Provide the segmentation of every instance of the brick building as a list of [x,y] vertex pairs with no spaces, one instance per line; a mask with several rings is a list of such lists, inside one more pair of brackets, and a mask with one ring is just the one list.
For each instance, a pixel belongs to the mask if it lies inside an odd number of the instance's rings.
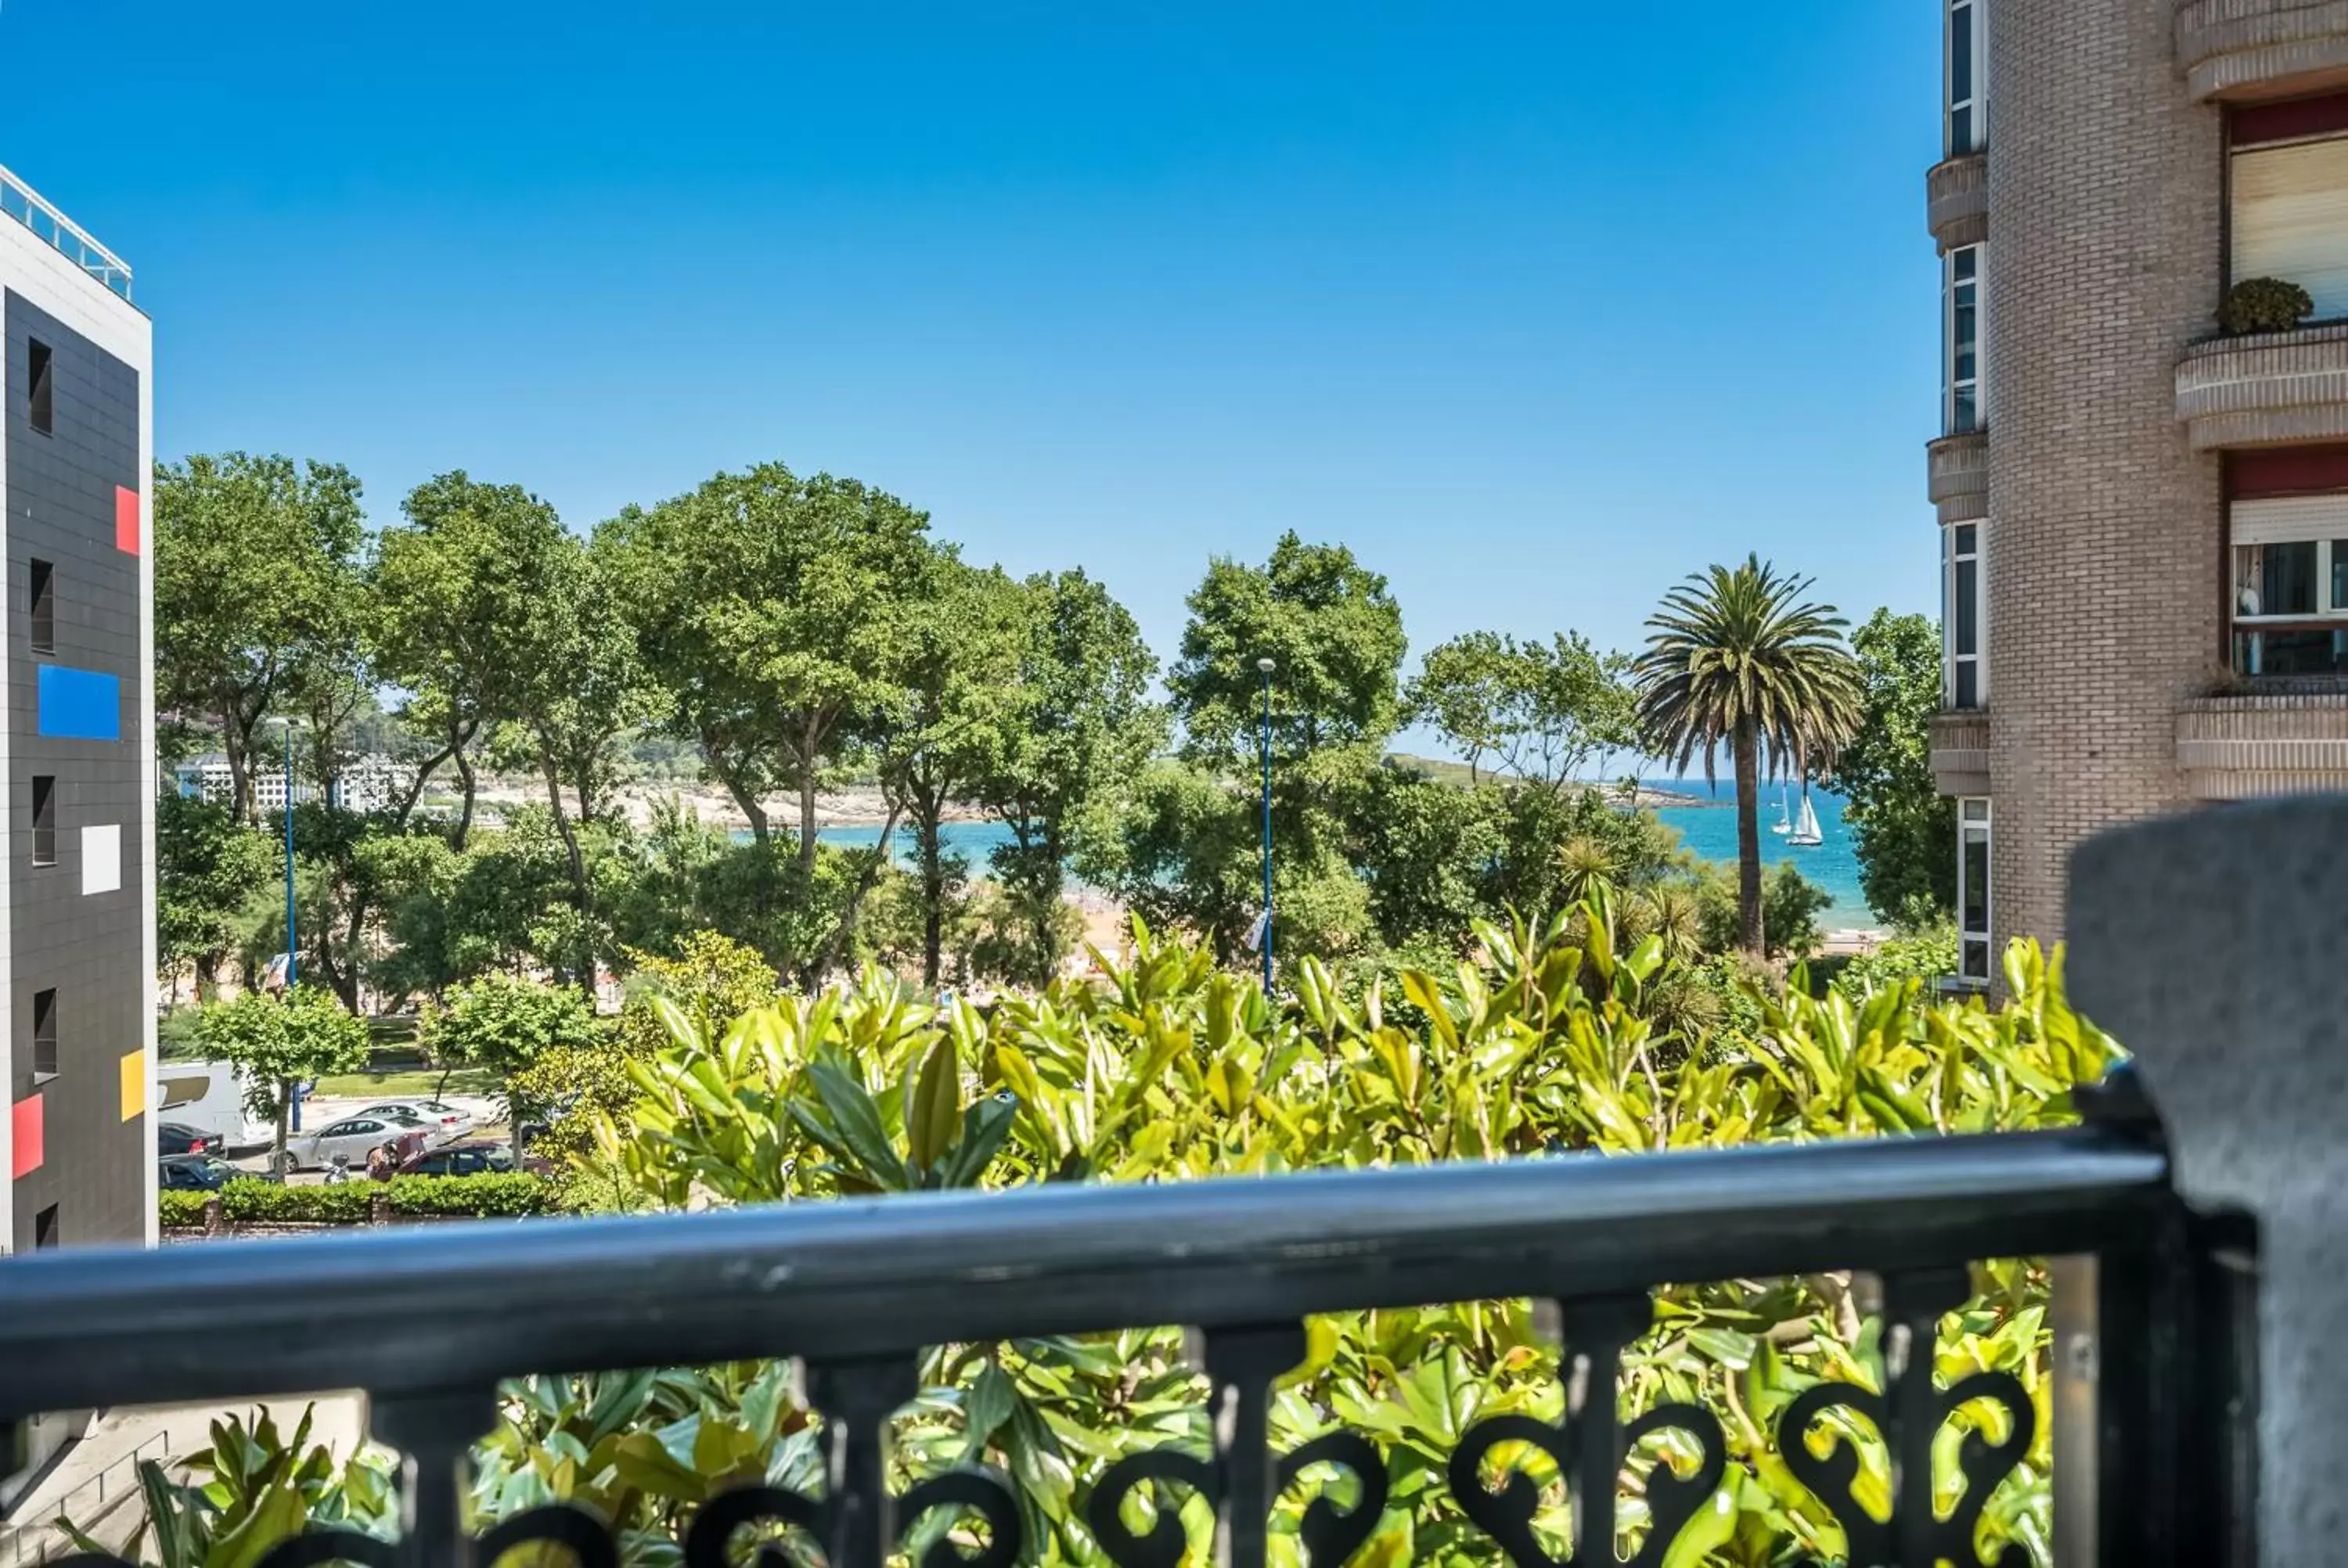
[[[1927,174],[1928,223],[1942,255],[1942,434],[1929,448],[1929,485],[1942,532],[1945,710],[1932,731],[1931,761],[1942,792],[1960,800],[1960,913],[1967,976],[1986,981],[2009,936],[2059,937],[2067,852],[2099,828],[2194,803],[2348,784],[2348,5],[2294,0],[1938,0],[1945,26],[1944,160]],[[2313,313],[2284,330],[2226,332],[2219,323],[2237,284],[2277,278],[2306,289]]]
[[[4,860],[0,858],[0,997],[10,1020],[0,1039],[0,1255],[63,1245],[153,1240],[157,1168],[149,1104],[155,1049],[151,654],[149,322],[129,302],[129,270],[3,168],[0,171],[0,385],[1,559],[0,641],[0,773],[7,792]],[[0,1451],[0,1509],[11,1494],[7,1471],[38,1462],[73,1435],[73,1417],[51,1415],[21,1429],[18,1452]]]

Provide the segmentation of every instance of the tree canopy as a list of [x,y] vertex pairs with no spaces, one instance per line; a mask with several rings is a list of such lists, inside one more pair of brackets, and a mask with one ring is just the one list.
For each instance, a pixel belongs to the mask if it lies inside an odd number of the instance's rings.
[[1941,794],[1930,764],[1930,730],[1941,704],[1941,636],[1931,618],[1878,610],[1851,638],[1861,672],[1864,708],[1856,731],[1836,758],[1835,781],[1847,797],[1843,818],[1853,833],[1865,896],[1879,916],[1912,926],[1953,915],[1957,856],[1955,803]]
[[154,492],[154,604],[158,703],[204,714],[214,725],[232,775],[232,808],[242,820],[254,820],[252,762],[257,728],[304,682],[320,679],[320,664],[334,664],[349,636],[365,530],[358,480],[338,465],[234,452],[158,466]]

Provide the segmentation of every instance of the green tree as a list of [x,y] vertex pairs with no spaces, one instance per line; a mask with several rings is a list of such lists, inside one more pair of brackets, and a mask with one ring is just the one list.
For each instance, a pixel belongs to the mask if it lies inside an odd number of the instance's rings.
[[1292,532],[1283,535],[1262,569],[1219,557],[1190,598],[1180,656],[1167,683],[1190,754],[1219,765],[1251,769],[1256,760],[1263,682],[1258,661],[1274,661],[1271,731],[1276,764],[1296,765],[1319,754],[1353,753],[1356,765],[1373,765],[1403,718],[1397,678],[1406,647],[1400,610],[1384,577],[1362,566],[1344,546],[1306,545]]
[[1430,650],[1406,693],[1410,717],[1434,726],[1468,761],[1472,783],[1480,782],[1487,757],[1496,772],[1553,791],[1573,787],[1588,766],[1607,753],[1630,749],[1638,742],[1635,699],[1626,682],[1632,662],[1624,654],[1601,654],[1579,633],[1559,633],[1546,643],[1473,631]]
[[[526,513],[531,527],[516,547],[526,552],[532,612],[527,620],[510,628],[510,661],[521,672],[512,684],[510,753],[524,753],[544,786],[551,823],[561,842],[572,884],[572,904],[582,933],[601,924],[582,830],[600,818],[614,780],[616,740],[647,714],[648,693],[632,629],[619,611],[617,574],[608,544],[597,550],[561,528],[541,503]],[[587,944],[560,957],[559,968],[592,986],[594,952]],[[565,796],[576,804],[575,819]]]
[[1181,726],[1183,763],[1146,772],[1111,854],[1094,853],[1100,870],[1134,907],[1177,919],[1207,936],[1220,962],[1232,962],[1262,905],[1258,839],[1258,749],[1265,699],[1261,658],[1273,661],[1269,730],[1272,765],[1273,937],[1276,952],[1287,958],[1346,953],[1369,928],[1369,891],[1349,860],[1348,827],[1403,712],[1398,674],[1406,647],[1400,611],[1384,578],[1362,566],[1344,547],[1308,545],[1289,533],[1261,569],[1218,558],[1190,597],[1180,659],[1168,676],[1172,712]]
[[897,720],[874,749],[883,790],[906,818],[914,834],[923,983],[933,989],[940,983],[943,934],[950,902],[966,874],[967,864],[943,852],[942,826],[949,808],[974,787],[1004,744],[1003,732],[1024,724],[1025,692],[1018,681],[1029,606],[1021,586],[997,569],[980,570],[964,563],[949,548],[932,551],[919,598],[908,607],[900,650],[904,688]]
[[236,944],[240,913],[259,889],[273,887],[283,874],[282,846],[273,835],[239,824],[228,808],[170,792],[157,800],[157,920],[160,957],[175,972],[181,962],[193,966],[199,1002],[211,999],[218,963]]
[[1942,700],[1940,630],[1930,617],[1879,610],[1851,638],[1860,668],[1865,707],[1856,732],[1842,748],[1835,764],[1836,783],[1847,797],[1843,818],[1852,828],[1865,896],[1883,918],[1914,921],[1919,910],[1953,917],[1956,871],[1956,803],[1941,795],[1930,764],[1930,728]]
[[247,1084],[247,1111],[273,1122],[273,1159],[281,1170],[284,1164],[292,1088],[296,1083],[324,1075],[354,1071],[366,1064],[369,1040],[368,1028],[325,989],[302,984],[279,996],[250,992],[231,1002],[213,1002],[200,1009],[192,1036],[209,1058],[232,1062],[241,1070]]
[[454,765],[459,776],[462,804],[454,841],[462,849],[470,832],[478,795],[473,748],[516,711],[518,684],[533,671],[515,658],[540,610],[536,599],[547,578],[542,558],[561,528],[550,507],[518,487],[482,485],[458,469],[420,483],[402,503],[407,523],[383,530],[373,571],[372,657],[379,676],[405,692],[399,716],[412,730],[436,737],[437,746],[418,764],[417,792],[443,763]]
[[158,704],[206,714],[216,723],[232,782],[232,811],[246,823],[257,815],[252,780],[257,730],[263,720],[321,661],[331,663],[347,638],[364,533],[358,480],[338,465],[232,453],[157,466],[154,495],[155,544],[154,611]]
[[1049,979],[1061,955],[1066,867],[1083,836],[1101,837],[1138,775],[1166,740],[1166,713],[1149,696],[1159,666],[1132,616],[1101,584],[1074,570],[1030,577],[1022,587],[1027,602],[1016,679],[1017,705],[994,730],[975,791],[990,814],[1008,828],[1012,840],[992,851],[991,863],[1020,933],[1005,957],[1011,978],[1039,986]]
[[604,527],[619,590],[633,620],[644,666],[670,701],[670,721],[680,736],[698,742],[709,770],[727,789],[762,844],[770,832],[763,798],[781,788],[797,792],[799,873],[811,879],[816,868],[816,798],[824,770],[839,760],[860,717],[892,700],[904,605],[919,596],[929,518],[881,490],[823,475],[802,480],[778,463],[718,476],[694,491],[648,509],[631,507]]
[[[605,1038],[584,996],[574,988],[549,986],[507,975],[490,974],[454,989],[445,1005],[427,1009],[419,1028],[419,1043],[444,1073],[458,1066],[479,1067],[499,1079],[512,1102],[514,1080],[551,1050],[591,1049]],[[524,1107],[512,1107],[513,1119],[520,1120]]]
[[1641,724],[1650,743],[1683,773],[1701,754],[1708,782],[1715,776],[1717,753],[1724,745],[1730,753],[1737,794],[1740,946],[1756,958],[1764,952],[1763,895],[1757,807],[1762,773],[1828,762],[1860,720],[1860,673],[1842,638],[1843,620],[1829,607],[1800,601],[1812,579],[1783,577],[1754,557],[1737,568],[1715,565],[1673,589],[1649,620],[1649,642],[1635,662]]
[[[1817,917],[1832,905],[1832,896],[1805,877],[1792,862],[1779,862],[1764,878],[1764,929],[1768,955],[1807,958],[1817,952],[1823,938]],[[1707,863],[1700,870],[1695,886],[1699,921],[1696,937],[1703,951],[1724,954],[1741,947],[1741,908],[1735,871],[1724,864]]]

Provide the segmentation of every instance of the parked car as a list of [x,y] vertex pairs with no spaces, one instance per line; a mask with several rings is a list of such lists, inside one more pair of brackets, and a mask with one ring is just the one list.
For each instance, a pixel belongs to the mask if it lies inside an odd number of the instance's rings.
[[217,1192],[226,1182],[242,1173],[224,1160],[211,1154],[176,1154],[159,1159],[158,1185],[162,1190]]
[[222,1139],[206,1130],[178,1122],[165,1122],[158,1124],[156,1132],[158,1155],[164,1156],[217,1154],[221,1152]]
[[454,1105],[429,1099],[412,1101],[389,1101],[367,1106],[354,1113],[358,1116],[392,1116],[406,1115],[437,1128],[442,1139],[460,1138],[473,1127],[476,1119],[472,1113]]
[[438,1132],[437,1126],[411,1115],[373,1114],[346,1117],[289,1144],[289,1153],[298,1169],[324,1168],[340,1155],[354,1171],[364,1169],[368,1154],[376,1149],[397,1147],[403,1138],[415,1134],[415,1146],[429,1145]]
[[[502,1143],[482,1140],[453,1143],[422,1152],[399,1165],[398,1174],[454,1175],[511,1172],[517,1168],[512,1151]],[[551,1162],[525,1156],[520,1164],[522,1170],[540,1174],[551,1173]]]

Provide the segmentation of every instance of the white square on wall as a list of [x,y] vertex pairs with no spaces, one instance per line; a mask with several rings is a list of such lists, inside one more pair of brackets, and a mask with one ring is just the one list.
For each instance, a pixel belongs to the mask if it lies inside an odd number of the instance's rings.
[[85,896],[118,890],[121,885],[121,829],[118,824],[84,826],[81,830],[81,890]]

